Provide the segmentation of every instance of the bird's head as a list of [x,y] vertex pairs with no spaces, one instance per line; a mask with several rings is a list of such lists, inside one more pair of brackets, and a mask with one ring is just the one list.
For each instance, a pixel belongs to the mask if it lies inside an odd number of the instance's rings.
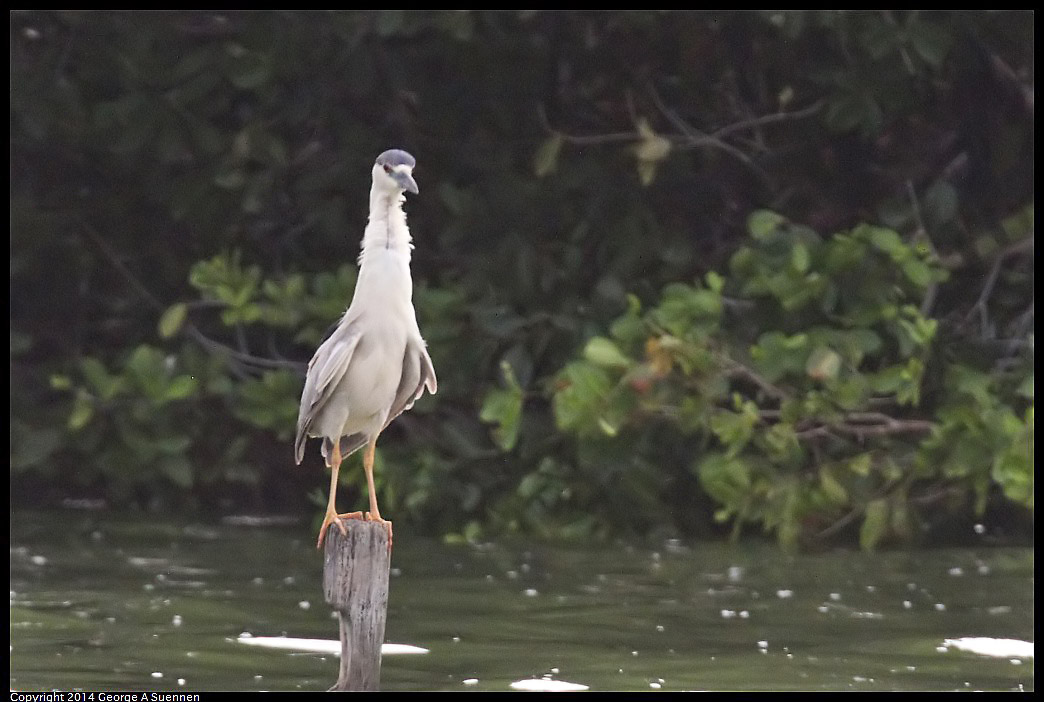
[[403,150],[391,149],[380,154],[376,160],[372,171],[374,185],[390,192],[400,191],[408,191],[415,194],[419,192],[418,187],[412,175],[412,171],[416,163],[414,157]]

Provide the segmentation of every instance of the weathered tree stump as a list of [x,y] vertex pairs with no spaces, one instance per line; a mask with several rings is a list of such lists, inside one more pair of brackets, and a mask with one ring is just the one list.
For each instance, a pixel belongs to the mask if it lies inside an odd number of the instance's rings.
[[325,542],[323,581],[325,600],[338,614],[340,625],[341,655],[338,681],[329,691],[375,691],[379,689],[382,644],[384,639],[388,600],[390,557],[387,529],[383,523],[349,519],[343,520],[348,534],[343,536],[336,525],[329,526]]

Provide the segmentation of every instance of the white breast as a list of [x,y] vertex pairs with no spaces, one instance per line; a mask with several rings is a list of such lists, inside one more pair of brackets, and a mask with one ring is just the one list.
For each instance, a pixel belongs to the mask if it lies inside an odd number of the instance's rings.
[[346,314],[353,319],[358,319],[363,334],[353,355],[351,366],[334,396],[347,402],[347,417],[341,435],[362,432],[372,436],[384,426],[402,376],[403,360],[410,339],[421,339],[411,298],[412,288],[409,272],[409,258],[394,249],[367,250],[351,306]]

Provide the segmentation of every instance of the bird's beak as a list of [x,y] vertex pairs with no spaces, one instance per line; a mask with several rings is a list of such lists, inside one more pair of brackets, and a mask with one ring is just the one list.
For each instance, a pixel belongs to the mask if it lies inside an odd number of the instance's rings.
[[395,172],[393,177],[403,189],[418,195],[419,191],[417,184],[411,174],[402,172]]

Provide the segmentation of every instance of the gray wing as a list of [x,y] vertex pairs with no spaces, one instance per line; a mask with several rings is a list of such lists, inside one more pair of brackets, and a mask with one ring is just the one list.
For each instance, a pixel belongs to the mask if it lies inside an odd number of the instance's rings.
[[[436,394],[437,382],[431,360],[424,346],[409,343],[404,354],[401,379],[389,414],[384,426],[385,429],[399,414],[410,409],[426,387],[431,394]],[[343,459],[366,445],[368,438],[360,432],[340,437],[340,454]],[[323,440],[322,451],[324,458],[329,455],[333,447],[333,443],[329,438]]]
[[309,364],[300,405],[295,442],[295,456],[297,465],[302,462],[309,431],[315,419],[329,400],[348,368],[353,354],[361,337],[361,331],[350,322],[343,323],[334,332],[317,350]]
[[[310,363],[299,415],[296,448],[296,460],[299,465],[303,459],[305,443],[309,426],[343,376],[361,335],[348,333],[347,337],[349,346],[332,348],[329,352],[324,354],[324,348],[340,334],[339,330],[319,348]],[[401,378],[392,406],[385,424],[385,428],[401,413],[410,409],[426,388],[433,395],[437,390],[437,380],[431,359],[424,345],[409,342],[404,353]],[[342,460],[366,444],[367,437],[359,433],[339,437],[339,450]],[[314,373],[312,368],[324,363],[334,363],[334,369],[340,371],[327,379],[327,374],[320,375],[318,369]],[[324,458],[328,457],[333,447],[333,439],[325,436],[320,450]],[[325,394],[317,394],[314,389],[320,387],[319,377],[326,379]],[[314,409],[306,413],[306,398],[316,397]],[[331,356],[338,353],[344,357],[343,363],[329,360]]]
[[437,389],[437,381],[430,357],[422,341],[419,344],[411,341],[407,346],[404,354],[401,380],[399,384],[391,410],[385,423],[385,428],[400,414],[410,409],[426,388],[430,394],[435,394]]

